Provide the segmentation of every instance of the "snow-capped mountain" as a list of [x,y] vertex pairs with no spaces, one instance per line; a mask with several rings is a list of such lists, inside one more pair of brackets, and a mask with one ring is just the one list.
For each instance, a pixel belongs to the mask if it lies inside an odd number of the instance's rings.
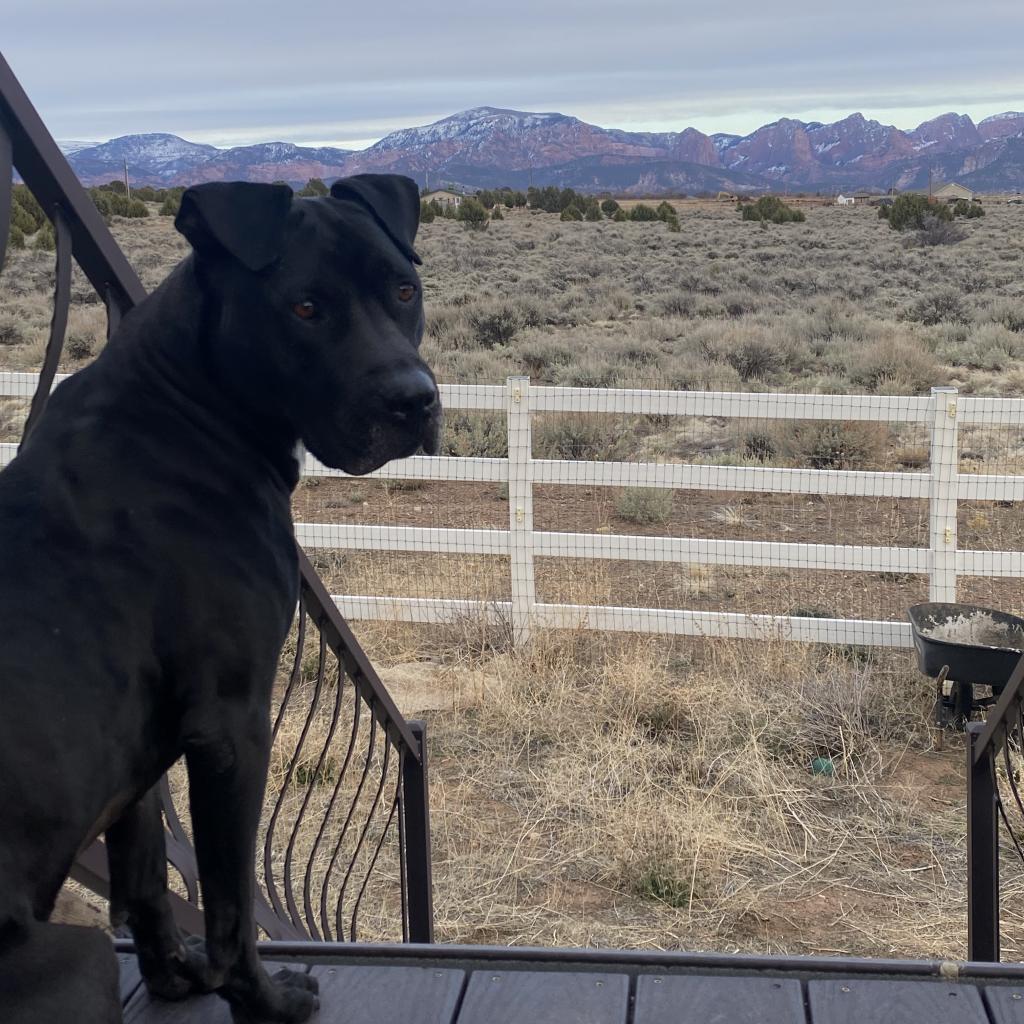
[[130,179],[140,184],[166,185],[198,183],[217,180],[286,181],[305,182],[311,177],[339,177],[350,151],[326,147],[300,147],[290,143],[276,142],[222,149],[210,145],[193,143],[171,134],[158,133],[120,137],[99,145],[91,144],[70,154],[69,161],[83,183],[93,185],[121,177],[126,162]]
[[1024,112],[1004,112],[986,118],[979,122],[977,127],[980,135],[986,141],[1018,137],[1024,134]]
[[[405,172],[424,185],[454,184],[471,187],[556,185],[594,191],[755,191],[780,187],[807,190],[908,187],[969,176],[975,189],[1024,187],[1024,179],[1014,184],[1020,143],[1024,138],[1024,113],[1009,112],[986,118],[977,125],[967,116],[948,112],[907,132],[856,113],[830,124],[783,118],[744,136],[722,133],[708,135],[689,127],[679,132],[637,132],[599,127],[562,113],[520,111],[487,106],[466,110],[430,124],[393,132],[365,150],[354,152],[331,147],[305,147],[278,142],[222,149],[163,134],[129,136],[69,151],[71,164],[86,184],[97,184],[122,175],[125,161],[135,182],[163,185],[219,180],[287,181],[300,185],[311,177],[332,178],[359,172]],[[986,185],[986,167],[993,167],[992,186]]]

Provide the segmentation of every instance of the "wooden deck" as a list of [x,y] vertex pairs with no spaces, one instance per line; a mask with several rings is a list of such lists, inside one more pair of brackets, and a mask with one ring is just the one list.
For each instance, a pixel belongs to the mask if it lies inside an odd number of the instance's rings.
[[[314,1024],[1024,1024],[1024,967],[1015,965],[742,956],[436,946],[368,947],[322,944],[271,943],[263,952],[266,965],[304,966],[319,979],[321,1007]],[[137,966],[128,946],[119,947],[126,1024],[231,1024],[227,1005],[215,995],[175,1003],[151,1002],[140,982]]]

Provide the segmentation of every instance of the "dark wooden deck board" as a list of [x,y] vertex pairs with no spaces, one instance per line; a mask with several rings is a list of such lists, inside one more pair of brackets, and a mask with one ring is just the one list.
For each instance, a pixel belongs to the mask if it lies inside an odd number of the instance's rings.
[[314,967],[311,974],[319,980],[321,1008],[315,1024],[452,1024],[465,979],[465,972],[457,969],[404,966],[360,966],[325,965]]
[[477,970],[471,975],[457,1024],[626,1024],[629,1005],[629,976],[624,974]]
[[978,989],[974,985],[924,981],[880,980],[849,979],[808,981],[808,996],[813,1024],[988,1024],[988,1018]]
[[[157,999],[151,1000],[145,988],[140,985],[128,999],[124,1012],[124,1024],[232,1024],[230,1011],[227,1002],[221,997],[215,994],[192,997],[181,1001],[171,1002]],[[285,966],[295,970],[302,970],[304,965],[292,963],[285,964],[265,961],[264,966],[271,974]]]
[[994,1024],[1024,1024],[1024,985],[1020,986],[987,986],[984,991],[985,998]]
[[[334,944],[277,943],[264,950],[271,973],[282,966],[302,970],[309,963],[320,984],[321,1010],[310,1024],[1024,1024],[1024,965],[958,964],[960,981],[945,981],[950,966],[944,963],[732,956],[713,954],[643,954],[632,952],[441,946],[381,947]],[[227,1004],[217,996],[195,997],[176,1004],[148,1000],[130,944],[121,944],[118,954],[126,1024],[231,1024]]]
[[138,965],[137,957],[131,954],[118,954],[120,993],[122,1005],[126,1005],[131,997],[141,984],[141,976]]
[[800,982],[796,980],[761,978],[745,976],[661,976],[641,975],[637,982],[634,1024],[805,1024],[804,1000]]

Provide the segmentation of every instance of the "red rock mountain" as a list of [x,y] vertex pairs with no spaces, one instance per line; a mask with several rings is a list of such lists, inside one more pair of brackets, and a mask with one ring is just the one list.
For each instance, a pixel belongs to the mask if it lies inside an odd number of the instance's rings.
[[[1009,112],[986,118],[977,125],[967,116],[949,112],[906,132],[855,113],[830,125],[784,118],[743,137],[725,134],[707,135],[690,127],[680,132],[634,132],[599,127],[562,113],[538,113],[479,106],[428,125],[396,131],[362,152],[271,143],[221,150],[168,135],[127,136],[98,146],[76,147],[68,157],[83,181],[92,185],[119,176],[126,159],[131,177],[140,183],[183,184],[213,180],[285,180],[301,184],[311,177],[331,178],[366,171],[390,171],[409,174],[425,185],[451,184],[472,187],[559,185],[594,191],[762,191],[780,188],[824,191],[859,188],[920,187],[929,181],[947,181],[970,175],[974,188],[1006,188],[1018,165],[1015,143],[1024,138],[1024,113]],[[989,187],[984,176],[988,166],[999,168]]]

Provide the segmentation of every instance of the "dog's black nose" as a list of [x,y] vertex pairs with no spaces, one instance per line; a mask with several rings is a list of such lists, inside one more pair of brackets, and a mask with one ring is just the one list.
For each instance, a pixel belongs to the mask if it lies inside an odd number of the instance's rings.
[[393,378],[383,398],[392,416],[398,421],[412,421],[424,419],[433,413],[438,403],[438,395],[436,386],[430,374],[419,368],[401,372]]

